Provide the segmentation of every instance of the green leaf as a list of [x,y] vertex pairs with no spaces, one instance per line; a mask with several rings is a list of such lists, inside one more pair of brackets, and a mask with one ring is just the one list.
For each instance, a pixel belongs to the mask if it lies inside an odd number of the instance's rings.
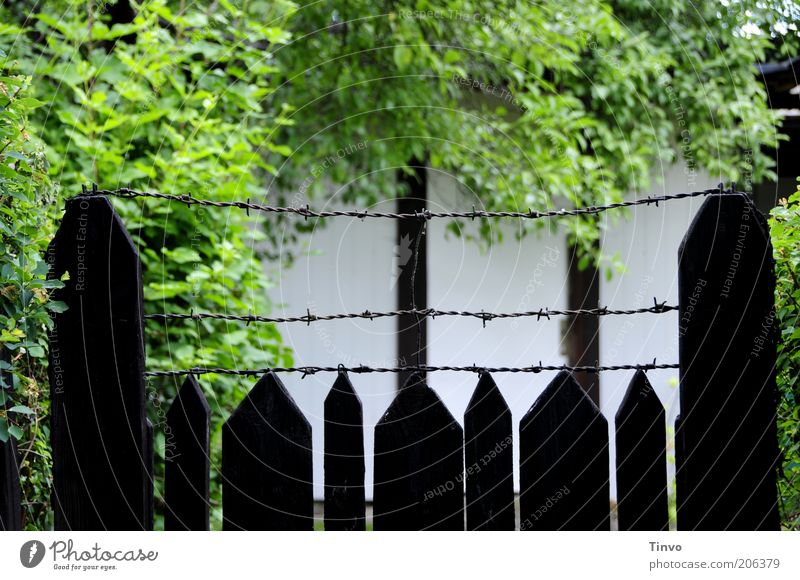
[[30,356],[34,358],[42,358],[46,355],[43,347],[39,345],[35,345],[27,348],[27,351]]
[[23,434],[23,430],[18,426],[14,424],[8,424],[8,434],[12,436],[18,440],[22,438]]
[[25,97],[27,98],[18,99],[15,104],[19,105],[28,109],[34,109],[44,105],[45,103],[37,99],[30,97]]
[[411,62],[414,56],[412,51],[407,46],[401,45],[396,45],[393,52],[394,60],[397,67],[400,71],[404,70]]
[[7,411],[23,414],[30,415],[34,414],[34,411],[28,407],[23,405],[17,405],[12,407]]
[[68,308],[67,304],[61,301],[50,301],[45,305],[48,310],[55,313],[61,313],[65,312]]

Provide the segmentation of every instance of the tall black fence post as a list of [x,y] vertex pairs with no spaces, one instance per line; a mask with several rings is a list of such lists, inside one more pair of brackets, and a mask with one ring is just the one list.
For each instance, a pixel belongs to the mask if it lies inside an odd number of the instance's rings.
[[678,528],[684,530],[749,530],[778,529],[776,474],[778,451],[776,431],[776,389],[775,378],[776,344],[774,325],[774,263],[766,223],[749,199],[744,194],[721,194],[711,196],[705,201],[686,234],[679,251],[679,283],[680,423],[676,431],[678,455]]
[[54,317],[55,326],[50,337],[51,435],[53,458],[55,529],[60,530],[140,530],[148,527],[148,470],[151,458],[146,456],[145,396],[141,268],[137,252],[120,219],[106,198],[79,198],[69,200],[61,225],[48,251],[53,275],[60,278],[66,271],[70,277],[54,297],[67,303],[68,309]]

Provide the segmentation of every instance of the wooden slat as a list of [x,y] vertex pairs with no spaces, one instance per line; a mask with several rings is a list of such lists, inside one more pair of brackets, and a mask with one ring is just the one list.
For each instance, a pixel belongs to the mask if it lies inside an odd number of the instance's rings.
[[345,372],[340,372],[324,403],[324,454],[325,494],[324,519],[326,530],[365,530],[365,497],[364,480],[365,474],[362,404]]
[[679,414],[675,420],[674,429],[675,469],[676,510],[678,514],[682,511],[683,491],[687,489],[686,482],[684,478],[685,473],[684,464],[684,458],[685,454],[683,440],[682,418]]
[[436,394],[417,376],[412,376],[406,385],[398,394],[375,428],[374,487],[374,530],[464,530],[463,431]]
[[210,461],[209,457],[210,409],[202,390],[193,376],[188,375],[168,411],[165,432],[165,530],[209,530],[209,479]]
[[7,441],[0,444],[0,530],[7,531],[21,530],[21,495],[19,479],[18,458],[16,444],[12,436]]
[[145,530],[153,530],[154,522],[154,468],[154,427],[152,423],[149,419],[145,419],[145,446],[144,459],[147,470],[147,479],[145,483]]
[[631,381],[615,418],[616,435],[617,493],[617,506],[620,530],[665,531],[669,529],[666,452],[666,428],[664,408],[644,372],[638,370]]
[[776,430],[776,389],[774,369],[776,360],[776,331],[774,327],[774,266],[771,246],[763,217],[746,196],[739,194],[709,195],[694,219],[681,245],[679,256],[679,309],[680,407],[683,454],[679,497],[678,528],[684,530],[777,530],[779,526],[777,503],[776,471],[779,460]]
[[515,524],[513,473],[513,452],[512,419],[510,410],[490,374],[486,373],[481,376],[466,410],[464,419],[465,439],[465,468],[467,509],[467,530],[514,530]]
[[520,528],[524,530],[610,530],[610,523],[608,436],[607,422],[598,409],[568,372],[560,372],[544,391],[520,422]]
[[[8,440],[0,444],[0,531],[15,531],[21,529],[21,494],[19,478],[18,454],[14,438],[9,436]],[[7,408],[11,406],[8,398],[13,391],[13,385],[11,373],[0,369],[0,395],[2,395],[2,404],[0,408]],[[10,363],[7,349],[0,343],[0,360]]]
[[313,530],[312,455],[311,427],[277,376],[271,372],[263,376],[224,425],[222,469],[223,481],[223,529],[228,530]]
[[137,252],[121,221],[106,198],[74,198],[68,201],[65,215],[48,252],[52,275],[58,277],[70,272],[64,288],[56,290],[54,298],[67,303],[67,311],[54,315],[54,329],[50,336],[51,438],[53,457],[53,496],[56,530],[141,530],[146,528],[147,466],[145,459],[145,398],[141,271]]

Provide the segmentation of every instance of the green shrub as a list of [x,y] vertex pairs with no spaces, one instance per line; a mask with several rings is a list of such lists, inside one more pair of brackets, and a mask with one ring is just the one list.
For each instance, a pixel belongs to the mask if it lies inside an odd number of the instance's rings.
[[50,523],[49,501],[51,474],[50,466],[46,364],[47,332],[52,324],[47,310],[58,311],[65,305],[50,300],[50,292],[62,284],[57,280],[47,280],[48,266],[45,257],[47,245],[53,232],[54,191],[47,175],[48,169],[42,146],[29,129],[29,114],[42,103],[31,97],[30,77],[8,72],[10,57],[0,50],[0,193],[0,237],[2,241],[0,256],[0,294],[2,301],[0,312],[0,351],[4,351],[4,360],[0,361],[3,379],[0,390],[0,441],[17,438],[21,460],[21,480],[23,495],[23,526],[34,530]]
[[[271,142],[275,128],[285,121],[282,106],[272,99],[275,69],[265,52],[287,39],[278,18],[287,8],[279,3],[250,2],[246,12],[225,1],[212,10],[194,3],[181,13],[171,11],[170,3],[158,0],[137,5],[134,21],[114,24],[105,4],[56,0],[0,9],[4,23],[16,16],[27,29],[0,34],[0,46],[13,47],[19,59],[15,70],[34,72],[36,97],[49,105],[32,112],[30,121],[45,141],[53,179],[58,181],[62,196],[73,196],[88,182],[110,190],[123,186],[221,200],[259,198],[275,161],[287,152]],[[206,210],[165,201],[113,200],[138,248],[143,264],[145,313],[193,312],[269,313],[271,306],[266,293],[271,284],[258,252],[266,233],[240,210]],[[291,356],[274,325],[206,321],[147,322],[146,343],[148,369],[167,369],[197,366],[260,367],[291,365]],[[217,478],[221,424],[249,390],[250,380],[210,375],[201,381],[212,408],[212,514],[218,525],[220,490]],[[164,459],[163,422],[178,384],[166,379],[148,382],[148,403],[156,430],[155,452]],[[163,461],[157,461],[156,505],[162,497]]]
[[779,441],[783,457],[782,476],[779,480],[783,526],[790,529],[800,529],[800,222],[800,190],[784,200],[771,212],[770,229],[776,264],[776,319],[780,333],[776,374],[781,397],[778,412]]

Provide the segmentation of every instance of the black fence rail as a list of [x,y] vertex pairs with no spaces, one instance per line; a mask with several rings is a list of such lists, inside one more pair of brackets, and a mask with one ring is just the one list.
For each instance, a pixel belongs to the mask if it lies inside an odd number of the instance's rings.
[[[680,375],[680,414],[675,430],[678,527],[685,530],[777,530],[775,333],[771,326],[774,305],[774,267],[766,223],[746,195],[719,188],[588,208],[534,212],[421,212],[412,214],[279,208],[249,202],[221,202],[127,190],[88,190],[70,201],[49,253],[53,276],[71,275],[57,297],[70,307],[56,316],[50,343],[55,529],[153,529],[153,427],[146,418],[145,376],[186,376],[166,418],[171,443],[165,466],[165,528],[201,530],[209,528],[209,408],[196,377],[202,374],[257,375],[260,379],[224,425],[222,444],[223,528],[228,529],[312,530],[314,520],[311,427],[280,380],[281,373],[337,372],[324,406],[324,521],[326,530],[365,530],[365,460],[374,461],[373,525],[376,530],[513,530],[518,520],[520,530],[610,530],[608,421],[574,379],[573,372],[634,371],[615,420],[618,527],[623,530],[668,530],[666,411],[644,371],[678,367]],[[562,217],[699,196],[706,198],[678,250],[679,298],[677,307],[654,301],[652,308],[561,310],[496,313],[427,309],[271,318],[255,314],[179,313],[143,315],[141,267],[136,250],[107,196],[154,198],[169,202],[293,214],[304,218],[473,219]],[[145,320],[174,321],[219,318],[247,323],[296,322],[401,316],[465,316],[486,322],[504,318],[659,314],[678,310],[679,362],[571,367],[534,363],[525,367],[493,367],[486,361],[470,366],[335,367],[146,369],[144,352]],[[362,406],[347,373],[408,372],[412,375],[376,425],[374,458],[365,457]],[[512,415],[492,375],[499,372],[558,372],[519,423],[519,440],[514,441]],[[460,425],[426,382],[427,372],[456,371],[477,373],[477,386]],[[4,445],[0,459],[0,517],[6,530],[19,525],[19,497],[14,445]],[[513,481],[513,446],[520,446],[518,505]]]

